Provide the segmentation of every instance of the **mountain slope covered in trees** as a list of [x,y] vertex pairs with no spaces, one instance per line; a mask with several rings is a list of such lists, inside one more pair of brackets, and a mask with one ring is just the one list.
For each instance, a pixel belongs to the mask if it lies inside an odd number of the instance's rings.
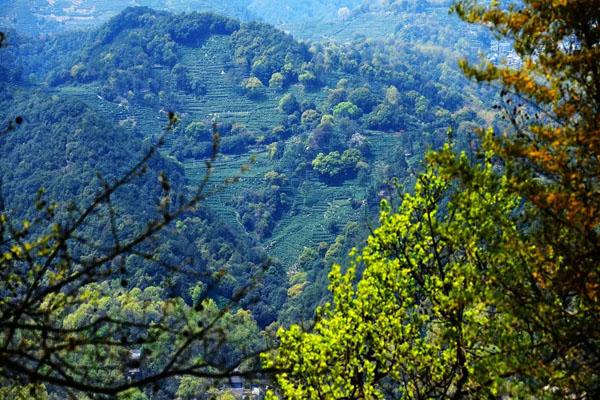
[[[598,167],[600,90],[598,0],[575,2],[481,2],[457,0],[446,15],[447,0],[350,1],[135,1],[129,2],[78,0],[18,1],[0,4],[0,50],[0,370],[0,398],[228,399],[235,398],[297,399],[438,398],[598,398],[598,318],[600,306]],[[464,76],[489,85],[478,87]]]
[[[167,111],[176,111],[181,121],[161,150],[162,156],[182,172],[188,185],[197,181],[203,172],[203,160],[210,155],[212,145],[211,124],[218,122],[221,154],[215,163],[215,182],[239,172],[247,164],[252,164],[240,181],[209,199],[205,207],[236,236],[249,240],[279,262],[279,274],[287,275],[288,282],[271,293],[278,298],[272,306],[287,302],[282,318],[310,317],[311,306],[322,300],[328,264],[344,258],[349,248],[367,233],[367,222],[376,210],[380,199],[394,194],[393,176],[400,186],[409,185],[425,150],[442,144],[449,126],[464,134],[481,117],[472,111],[479,108],[474,92],[464,91],[464,82],[444,53],[415,49],[399,41],[366,43],[359,41],[346,45],[305,43],[262,23],[242,23],[219,15],[196,13],[175,15],[146,8],[129,8],[95,31],[73,41],[69,34],[31,43],[26,40],[16,41],[15,57],[22,57],[23,70],[18,85],[32,85],[50,98],[78,100],[100,117],[117,124],[119,135],[147,142],[156,136]],[[262,322],[278,317],[266,309]],[[48,63],[49,54],[58,51],[61,56]]]
[[339,9],[344,7],[353,9],[361,4],[361,0],[337,0],[324,2],[310,1],[237,0],[224,1],[206,0],[171,0],[167,1],[149,0],[126,1],[106,0],[99,1],[95,0],[54,0],[50,1],[44,0],[25,1],[18,0],[0,5],[0,14],[3,20],[11,26],[34,33],[40,33],[52,31],[60,31],[93,27],[108,20],[119,13],[128,6],[145,6],[174,12],[209,11],[247,20],[254,19],[260,19],[275,24],[316,19],[335,20]]
[[0,4],[0,21],[2,25],[30,35],[96,28],[129,6],[144,6],[177,13],[184,12],[213,12],[245,21],[258,20],[271,24],[302,39],[347,41],[359,38],[383,39],[396,33],[413,43],[426,43],[454,47],[458,45],[462,49],[490,48],[485,36],[478,37],[484,42],[476,43],[477,35],[483,35],[485,31],[460,23],[456,16],[448,14],[447,10],[452,2],[448,0],[415,1],[411,0],[382,1],[344,0],[315,1],[269,0],[236,0],[232,1],[198,0],[171,0],[167,1],[147,0],[128,1],[64,0],[38,0],[30,1],[17,0]]
[[[44,188],[46,198],[63,202],[59,209],[65,218],[126,171],[158,141],[166,124],[170,128],[144,175],[131,182],[113,200],[119,212],[110,224],[92,223],[83,230],[101,248],[109,244],[115,228],[131,232],[164,213],[164,188],[188,195],[201,185],[210,165],[209,196],[152,241],[154,256],[127,257],[119,268],[119,277],[93,289],[99,299],[109,297],[112,291],[153,302],[181,299],[189,309],[208,298],[224,310],[253,281],[251,294],[235,305],[250,332],[259,328],[271,333],[276,326],[313,318],[315,306],[327,300],[328,273],[333,262],[344,261],[352,247],[363,243],[382,199],[394,199],[399,191],[412,187],[427,150],[440,147],[447,139],[449,127],[458,148],[472,149],[472,126],[494,120],[482,107],[489,98],[459,74],[455,49],[437,45],[434,33],[418,47],[406,41],[402,30],[394,34],[381,33],[385,40],[367,40],[340,30],[340,37],[318,42],[300,41],[288,33],[262,22],[244,22],[221,14],[193,12],[177,14],[144,7],[129,7],[94,30],[37,36],[36,41],[18,31],[11,31],[5,53],[7,74],[2,75],[1,119],[6,125],[17,112],[26,122],[0,140],[9,157],[2,159],[2,178],[7,207],[15,218],[30,218],[28,205],[36,203],[38,189]],[[381,20],[417,10],[367,7],[355,10],[348,21],[367,21],[366,29]],[[85,308],[63,318],[85,322],[91,311]],[[326,23],[315,37],[323,37],[328,28]],[[244,353],[235,346],[225,354]],[[254,341],[242,349],[257,349]],[[173,273],[167,266],[184,266]],[[217,147],[219,155],[208,163]]]

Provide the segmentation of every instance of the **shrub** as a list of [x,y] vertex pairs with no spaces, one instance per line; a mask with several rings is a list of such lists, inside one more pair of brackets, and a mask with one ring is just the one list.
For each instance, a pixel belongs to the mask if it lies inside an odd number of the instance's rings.
[[368,113],[372,111],[374,107],[378,104],[378,99],[376,95],[372,93],[368,87],[362,87],[356,89],[352,91],[348,97],[348,101],[354,104],[360,108],[364,113]]
[[327,99],[327,103],[328,109],[330,109],[334,107],[340,103],[343,102],[347,100],[347,93],[345,89],[339,88],[338,89],[334,89],[329,91],[329,94]]
[[350,102],[346,101],[340,103],[334,107],[333,113],[334,117],[339,118],[346,118],[355,119],[359,118],[362,114],[361,110],[354,104]]
[[289,93],[285,95],[284,95],[279,102],[279,108],[285,113],[289,115],[294,113],[300,109],[300,105],[296,98],[293,94]]
[[306,88],[304,89],[310,89],[314,88],[318,86],[318,81],[314,73],[313,73],[309,71],[305,71],[299,75],[298,79],[301,84]]
[[242,82],[242,86],[246,95],[250,98],[255,99],[262,98],[265,94],[265,87],[259,79],[255,77],[250,77]]
[[357,164],[361,159],[361,154],[359,150],[355,149],[348,149],[341,154],[338,151],[334,151],[326,155],[323,153],[319,153],[312,163],[313,168],[321,174],[330,177],[334,177],[344,175],[350,172],[356,172]]
[[271,78],[269,81],[269,87],[273,89],[277,89],[280,90],[283,88],[284,82],[284,77],[282,73],[278,72],[272,74]]
[[386,103],[382,103],[376,107],[374,111],[369,114],[366,118],[366,124],[370,129],[389,130],[399,129],[402,125],[401,114],[397,106]]
[[317,123],[320,119],[320,115],[317,111],[313,109],[309,109],[304,112],[301,117],[301,121],[302,125],[313,125]]

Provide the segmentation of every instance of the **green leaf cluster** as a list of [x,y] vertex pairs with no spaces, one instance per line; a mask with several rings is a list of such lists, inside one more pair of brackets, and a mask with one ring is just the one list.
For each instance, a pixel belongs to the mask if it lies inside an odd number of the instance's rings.
[[[466,155],[456,156],[447,148],[437,156],[452,161],[451,166],[434,165],[420,177],[413,194],[405,195],[398,211],[383,201],[380,218],[381,226],[374,231],[361,253],[357,254],[346,272],[337,264],[330,274],[332,302],[321,309],[313,331],[305,334],[298,325],[279,332],[281,347],[266,359],[266,364],[286,370],[277,378],[284,397],[293,399],[328,398],[385,398],[389,392],[403,398],[439,398],[458,396],[478,398],[483,395],[520,394],[521,387],[502,378],[516,364],[520,364],[531,339],[515,328],[516,321],[510,310],[504,308],[503,293],[497,279],[497,275],[517,272],[515,256],[505,244],[508,240],[518,242],[521,233],[511,213],[519,204],[519,198],[509,192],[506,181],[495,173],[491,161],[470,169]],[[450,178],[454,168],[469,168],[472,178],[469,184]],[[360,278],[356,271],[365,268]]]
[[361,159],[362,155],[358,149],[349,149],[341,153],[337,151],[334,151],[328,154],[320,153],[317,156],[312,162],[312,167],[321,174],[330,177],[334,177],[348,173],[354,170],[357,164]]

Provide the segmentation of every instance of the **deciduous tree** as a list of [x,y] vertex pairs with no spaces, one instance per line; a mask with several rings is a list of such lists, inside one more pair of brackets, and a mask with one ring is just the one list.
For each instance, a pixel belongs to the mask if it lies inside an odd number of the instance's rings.
[[508,123],[499,131],[481,129],[477,162],[464,154],[456,155],[450,145],[428,157],[428,170],[420,176],[413,195],[405,195],[397,211],[384,204],[379,228],[374,231],[365,248],[345,272],[337,265],[330,274],[333,303],[321,308],[313,330],[305,333],[298,325],[280,332],[281,348],[265,358],[268,365],[286,370],[277,376],[281,394],[287,398],[371,399],[376,398],[597,398],[600,394],[600,337],[598,333],[600,309],[599,173],[600,83],[600,5],[599,1],[526,0],[514,5],[466,0],[457,2],[453,8],[464,20],[489,27],[499,36],[512,40],[520,62],[512,65],[485,63],[479,66],[461,63],[468,76],[502,86],[500,111]]

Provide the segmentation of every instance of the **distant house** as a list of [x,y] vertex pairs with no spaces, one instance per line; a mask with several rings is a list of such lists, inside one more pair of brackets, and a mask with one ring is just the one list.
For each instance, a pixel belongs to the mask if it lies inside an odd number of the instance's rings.
[[235,376],[230,379],[229,386],[230,384],[230,390],[236,397],[240,397],[240,398],[244,396],[244,381],[241,377],[237,377]]
[[136,379],[140,377],[141,369],[140,370],[141,362],[141,358],[142,354],[141,349],[133,349],[129,351],[127,366],[128,366],[127,376],[131,379]]
[[232,394],[238,399],[257,400],[261,398],[264,391],[265,386],[261,386],[256,384],[250,384],[243,379],[243,377],[235,376],[230,378],[226,384],[221,387],[222,390],[228,392]]

